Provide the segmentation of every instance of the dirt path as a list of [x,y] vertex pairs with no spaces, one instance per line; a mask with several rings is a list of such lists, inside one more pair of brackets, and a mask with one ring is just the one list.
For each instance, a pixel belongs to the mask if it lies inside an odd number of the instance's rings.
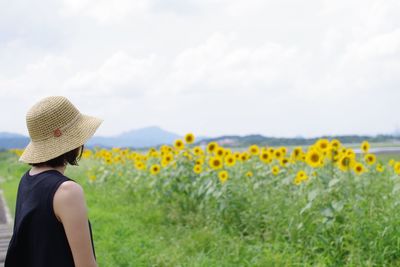
[[10,216],[3,195],[2,191],[0,189],[0,267],[3,267],[6,254],[8,247],[8,245],[12,235],[12,225]]

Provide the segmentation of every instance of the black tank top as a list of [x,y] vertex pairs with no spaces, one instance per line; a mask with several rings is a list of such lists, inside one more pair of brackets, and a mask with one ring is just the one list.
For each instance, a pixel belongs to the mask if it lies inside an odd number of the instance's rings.
[[[31,176],[28,170],[22,177],[19,183],[17,195],[13,234],[8,249],[5,260],[5,267],[73,267],[74,263],[72,253],[62,223],[58,221],[53,209],[53,198],[56,191],[61,184],[66,181],[75,181],[65,176],[57,170],[48,170]],[[91,240],[94,256],[95,252],[90,221],[88,220]]]

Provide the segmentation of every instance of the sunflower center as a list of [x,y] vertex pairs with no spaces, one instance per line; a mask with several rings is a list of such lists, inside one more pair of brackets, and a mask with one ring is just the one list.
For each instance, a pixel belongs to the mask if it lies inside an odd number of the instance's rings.
[[343,166],[349,166],[350,164],[350,159],[348,157],[344,157],[346,158],[343,158],[342,163]]
[[319,162],[319,155],[317,154],[312,154],[311,159],[312,162]]

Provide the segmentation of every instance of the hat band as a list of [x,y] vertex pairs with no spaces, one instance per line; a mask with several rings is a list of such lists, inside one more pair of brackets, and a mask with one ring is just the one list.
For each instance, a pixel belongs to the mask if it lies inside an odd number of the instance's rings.
[[50,139],[55,136],[57,137],[61,136],[62,133],[69,128],[79,119],[81,114],[79,112],[74,118],[65,125],[56,129],[53,130],[54,135],[47,136],[39,139],[31,140],[35,142],[38,141],[43,141],[49,139]]

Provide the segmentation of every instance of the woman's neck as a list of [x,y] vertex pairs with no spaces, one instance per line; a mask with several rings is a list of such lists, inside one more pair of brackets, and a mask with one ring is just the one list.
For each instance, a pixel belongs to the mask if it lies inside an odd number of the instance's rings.
[[66,166],[53,167],[47,166],[43,166],[39,167],[33,166],[29,172],[30,175],[34,175],[40,173],[44,171],[51,170],[56,170],[63,174],[64,174],[66,167]]

